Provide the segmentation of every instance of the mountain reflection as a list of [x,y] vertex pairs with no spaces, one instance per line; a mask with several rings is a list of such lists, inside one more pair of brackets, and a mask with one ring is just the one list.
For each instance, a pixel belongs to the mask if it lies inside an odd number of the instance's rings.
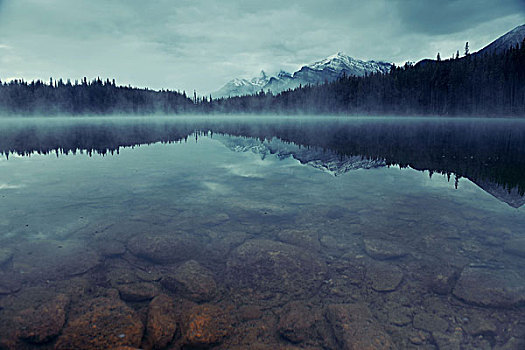
[[[25,155],[54,153],[58,155],[82,152],[103,154],[118,152],[120,148],[159,142],[167,143],[185,141],[203,134],[222,134],[252,139],[259,142],[266,140],[267,152],[293,156],[303,162],[317,161],[320,167],[324,166],[337,174],[347,170],[338,168],[350,164],[344,160],[359,158],[367,161],[368,167],[396,165],[434,173],[444,174],[457,180],[462,177],[467,178],[491,194],[513,206],[518,207],[524,204],[525,180],[525,122],[516,120],[444,119],[396,119],[292,118],[234,118],[182,119],[132,119],[124,118],[100,119],[42,119],[0,120],[0,153],[8,158],[10,154]],[[269,140],[278,140],[277,144],[270,145]],[[283,153],[280,145],[289,145]],[[334,161],[338,156],[342,165]]]

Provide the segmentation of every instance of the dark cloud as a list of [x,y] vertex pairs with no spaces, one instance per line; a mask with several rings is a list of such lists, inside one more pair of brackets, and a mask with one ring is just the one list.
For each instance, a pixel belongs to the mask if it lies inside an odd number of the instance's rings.
[[492,21],[496,19],[520,13],[525,13],[525,1],[521,0],[442,0],[438,1],[432,0],[398,0],[396,5],[398,14],[406,28],[411,31],[430,34],[446,34],[459,32],[479,25],[487,21]]
[[524,2],[516,0],[368,0],[269,0],[262,2],[258,0],[158,0],[154,1],[130,0],[0,0],[0,78],[23,77],[27,79],[57,77],[114,77],[122,83],[143,86],[213,92],[233,77],[252,77],[263,69],[271,74],[282,69],[291,71],[303,65],[341,51],[357,58],[386,60],[401,63],[435,56],[438,51],[445,57],[462,48],[468,39],[473,50],[480,48],[512,28],[525,22]]

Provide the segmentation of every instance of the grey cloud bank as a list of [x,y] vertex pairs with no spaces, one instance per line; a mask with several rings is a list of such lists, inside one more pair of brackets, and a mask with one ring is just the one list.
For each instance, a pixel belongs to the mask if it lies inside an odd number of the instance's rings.
[[438,51],[446,58],[469,41],[472,50],[477,50],[516,26],[525,23],[525,2],[521,0],[457,0],[435,1],[424,0],[320,1],[301,0],[275,1],[180,1],[159,0],[146,2],[134,0],[0,0],[0,78],[4,80],[16,77],[27,79],[58,77],[78,79],[84,76],[116,78],[119,83],[146,86],[157,89],[167,88],[208,93],[216,90],[232,77],[252,77],[262,69],[272,74],[281,69],[292,71],[303,65],[341,51],[357,58],[383,60],[399,63],[435,56]]

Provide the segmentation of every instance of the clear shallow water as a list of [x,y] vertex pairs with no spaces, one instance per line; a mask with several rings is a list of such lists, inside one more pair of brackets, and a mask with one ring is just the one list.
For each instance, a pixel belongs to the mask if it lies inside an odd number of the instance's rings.
[[[525,340],[524,308],[525,300],[525,219],[523,205],[525,122],[478,120],[358,119],[323,118],[183,120],[114,119],[5,120],[0,122],[0,149],[5,155],[0,162],[0,348],[135,346],[175,348],[196,346],[281,348],[361,348],[371,345],[377,348],[520,348]],[[159,294],[174,303],[174,310],[151,320]],[[168,329],[159,319],[177,327],[167,341],[157,340],[155,329]]]

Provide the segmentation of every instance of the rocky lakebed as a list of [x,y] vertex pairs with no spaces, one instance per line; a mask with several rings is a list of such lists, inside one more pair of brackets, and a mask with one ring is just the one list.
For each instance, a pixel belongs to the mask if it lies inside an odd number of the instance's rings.
[[293,215],[277,211],[233,210],[217,213],[189,209],[176,213],[159,210],[146,214],[108,218],[99,222],[87,222],[75,232],[74,239],[7,240],[0,250],[0,349],[409,349],[522,349],[525,345],[525,277],[522,266],[525,262],[525,240],[490,212],[460,212],[441,208],[439,217],[429,209],[415,220],[401,203],[395,208],[369,208],[349,201],[349,206],[317,206]]

